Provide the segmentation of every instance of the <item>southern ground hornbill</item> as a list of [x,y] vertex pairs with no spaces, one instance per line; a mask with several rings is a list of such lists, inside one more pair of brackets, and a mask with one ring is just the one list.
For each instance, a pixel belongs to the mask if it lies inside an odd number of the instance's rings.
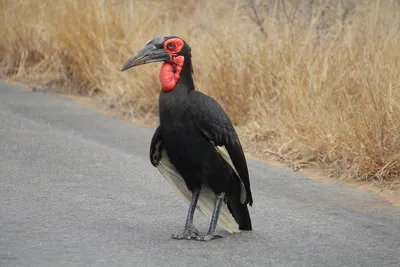
[[[182,195],[190,204],[184,231],[171,237],[177,239],[192,239],[206,241],[220,237],[215,231],[217,224],[232,233],[242,230],[252,230],[252,224],[247,205],[251,206],[253,202],[246,160],[237,134],[229,118],[221,106],[212,98],[196,90],[193,81],[193,70],[191,60],[191,48],[181,38],[174,36],[154,38],[143,48],[135,53],[125,64],[122,69],[122,72],[132,67],[153,62],[164,61],[159,76],[162,87],[159,99],[159,109],[160,123],[153,136],[150,147],[150,161],[156,167],[178,193]],[[206,234],[201,234],[193,225],[193,219],[195,208],[211,219],[209,229]]]

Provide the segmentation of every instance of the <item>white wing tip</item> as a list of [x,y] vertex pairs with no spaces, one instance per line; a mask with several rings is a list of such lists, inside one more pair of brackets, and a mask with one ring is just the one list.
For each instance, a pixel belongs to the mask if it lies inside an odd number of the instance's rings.
[[[162,150],[162,157],[157,167],[160,172],[178,194],[182,196],[186,201],[190,203],[191,193],[188,189],[183,179],[179,173],[171,163],[167,154],[165,150]],[[214,207],[214,201],[215,195],[211,189],[207,187],[203,187],[200,193],[199,199],[196,208],[199,211],[204,215],[209,218],[211,218]],[[241,232],[236,221],[230,212],[225,204],[223,204],[220,213],[217,225],[221,227],[230,233],[237,233]]]

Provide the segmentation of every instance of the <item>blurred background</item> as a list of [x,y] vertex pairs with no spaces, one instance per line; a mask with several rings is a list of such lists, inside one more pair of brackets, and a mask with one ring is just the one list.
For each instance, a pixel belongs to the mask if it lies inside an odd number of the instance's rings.
[[160,90],[158,75],[160,64],[150,64],[121,73],[120,69],[133,52],[144,46],[148,40],[158,36],[175,35],[184,39],[192,48],[195,84],[198,89],[216,98],[228,112],[239,131],[247,152],[264,157],[272,157],[291,164],[295,169],[310,166],[323,170],[333,177],[352,180],[375,181],[384,185],[393,185],[399,180],[400,158],[400,0],[205,0],[201,1],[125,0],[64,0],[55,1],[0,0],[0,74],[3,78],[38,86],[43,90],[84,95],[101,100],[105,108],[112,108],[132,118],[146,118],[153,123],[157,122],[158,94]]

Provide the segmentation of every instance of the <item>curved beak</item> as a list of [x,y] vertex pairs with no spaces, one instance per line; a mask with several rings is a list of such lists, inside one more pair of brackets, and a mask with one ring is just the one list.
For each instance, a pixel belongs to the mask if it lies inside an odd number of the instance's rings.
[[143,48],[136,52],[133,56],[128,59],[122,68],[122,72],[130,68],[140,65],[155,62],[165,61],[170,59],[170,54],[163,49],[159,48],[154,44],[150,43]]

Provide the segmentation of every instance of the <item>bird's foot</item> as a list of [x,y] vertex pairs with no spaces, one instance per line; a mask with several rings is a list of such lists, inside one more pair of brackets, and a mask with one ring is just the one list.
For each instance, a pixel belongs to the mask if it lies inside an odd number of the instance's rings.
[[191,227],[185,228],[183,232],[179,234],[173,234],[172,237],[174,239],[179,239],[177,240],[185,239],[189,240],[191,239],[195,239],[203,235],[202,234],[202,233],[193,226]]
[[212,233],[207,233],[207,234],[199,236],[196,237],[196,240],[199,241],[209,241],[215,239],[222,238],[222,236],[218,234]]

